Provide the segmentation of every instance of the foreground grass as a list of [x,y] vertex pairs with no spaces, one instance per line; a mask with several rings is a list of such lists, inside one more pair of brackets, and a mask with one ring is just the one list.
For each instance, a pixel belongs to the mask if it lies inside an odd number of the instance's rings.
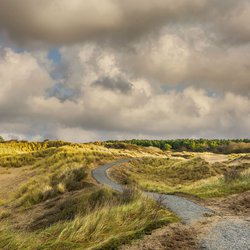
[[113,170],[111,173],[117,180],[125,184],[130,183],[137,185],[143,190],[159,192],[160,193],[173,193],[182,192],[198,196],[202,198],[221,197],[250,190],[250,181],[249,164],[244,164],[237,167],[243,173],[237,178],[227,182],[223,176],[226,171],[230,171],[233,167],[226,164],[217,163],[213,164],[210,164],[201,158],[194,158],[190,160],[163,159],[155,158],[144,158],[135,160],[120,167]]
[[158,204],[147,198],[140,195],[135,195],[129,200],[125,197],[113,197],[109,195],[110,199],[100,203],[100,197],[98,194],[95,199],[95,207],[90,206],[91,202],[87,204],[84,210],[80,211],[74,219],[69,221],[57,223],[46,229],[34,232],[16,231],[6,224],[0,225],[0,248],[3,249],[61,249],[116,249],[118,246],[142,235],[146,232],[170,222],[177,221],[176,217],[166,210],[161,208]]
[[100,165],[123,158],[140,157],[146,155],[158,155],[162,153],[154,150],[151,154],[151,149],[145,150],[139,147],[122,145],[122,148],[117,146],[101,144],[76,144],[57,141],[40,143],[14,142],[0,143],[0,160],[1,174],[7,174],[9,168],[12,172],[21,173],[25,181],[15,180],[15,192],[9,195],[9,200],[0,200],[0,249],[9,250],[60,249],[115,249],[120,245],[140,236],[147,232],[164,224],[179,220],[175,216],[158,204],[136,192],[119,194],[96,187],[91,176],[91,170]]

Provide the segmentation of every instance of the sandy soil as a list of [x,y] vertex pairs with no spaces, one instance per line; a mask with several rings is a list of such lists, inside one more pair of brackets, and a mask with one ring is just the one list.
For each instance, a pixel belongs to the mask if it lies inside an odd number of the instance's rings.
[[130,245],[125,245],[120,248],[120,250],[156,250],[154,249],[161,250],[171,250],[175,249],[182,250],[194,250],[199,249],[198,236],[198,232],[196,227],[184,225],[179,223],[167,226],[160,229],[156,230],[150,235],[145,236],[142,240],[138,240]]
[[250,243],[246,235],[249,236],[250,220],[250,190],[244,193],[230,196],[226,198],[218,199],[212,199],[205,202],[206,205],[215,211],[217,215],[209,218],[205,221],[190,225],[184,225],[179,223],[161,228],[144,237],[143,239],[135,241],[130,244],[122,246],[120,250],[152,250],[156,249],[158,250],[171,249],[186,250],[207,249],[211,250],[218,249],[245,249],[246,244]]
[[212,164],[218,162],[224,162],[229,160],[229,156],[227,155],[221,154],[205,153],[197,153],[197,156],[199,156],[208,162]]
[[34,170],[30,170],[32,169],[29,167],[17,168],[13,168],[7,169],[0,167],[0,200],[4,200],[9,198],[11,194],[34,174]]
[[239,194],[232,195],[226,198],[222,198],[210,199],[202,203],[205,205],[216,212],[218,215],[239,216],[250,216],[250,191],[249,191]]

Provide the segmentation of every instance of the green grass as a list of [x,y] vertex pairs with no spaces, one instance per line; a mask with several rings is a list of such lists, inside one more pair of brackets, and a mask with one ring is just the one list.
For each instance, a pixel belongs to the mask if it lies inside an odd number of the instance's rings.
[[202,198],[206,198],[223,197],[230,195],[239,193],[250,190],[250,174],[249,170],[246,170],[242,172],[240,177],[236,179],[229,182],[225,181],[224,177],[220,176],[215,177],[203,180],[204,181],[197,182],[192,185],[186,186],[181,188],[181,192],[183,192],[193,194],[198,196]]
[[150,158],[141,158],[133,161],[112,171],[116,179],[124,183],[133,183],[139,186],[143,190],[159,192],[160,193],[171,193],[182,192],[198,196],[202,198],[221,197],[250,190],[250,183],[249,164],[243,164],[237,168],[242,171],[240,178],[228,182],[224,180],[223,173],[233,168],[221,163],[210,164],[201,158],[194,158],[189,160],[185,160]]

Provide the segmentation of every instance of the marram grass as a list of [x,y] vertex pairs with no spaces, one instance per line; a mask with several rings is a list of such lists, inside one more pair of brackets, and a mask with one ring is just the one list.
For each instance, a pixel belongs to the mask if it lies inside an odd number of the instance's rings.
[[85,214],[79,213],[74,220],[65,222],[60,222],[46,229],[35,232],[26,232],[11,230],[4,225],[0,226],[0,249],[6,249],[20,250],[43,249],[45,250],[54,249],[116,249],[119,245],[139,236],[144,234],[147,230],[151,230],[167,223],[178,221],[176,217],[166,210],[159,207],[156,203],[149,199],[140,195],[129,202],[121,203],[112,201],[106,202]]
[[[8,200],[0,200],[0,204],[9,207],[6,211],[0,206],[0,249],[7,250],[25,250],[44,249],[48,250],[75,249],[115,249],[120,245],[140,236],[147,232],[164,224],[178,220],[174,215],[154,202],[140,195],[136,195],[128,199],[111,191],[101,189],[94,184],[90,174],[92,169],[102,164],[124,158],[139,157],[152,154],[148,148],[145,152],[143,148],[124,149],[108,148],[101,144],[74,144],[57,141],[55,142],[34,143],[24,142],[12,142],[0,143],[0,165],[2,174],[12,168],[11,172],[15,172],[15,168],[27,169],[23,173],[27,177],[22,184],[16,186],[15,190]],[[73,194],[78,198],[73,202],[66,199],[63,211],[58,204],[54,204],[57,213],[50,218],[47,224],[43,224],[37,228],[32,228],[28,221],[15,227],[19,215],[24,213],[32,216],[32,212],[38,208],[44,208],[45,202],[50,202],[57,199],[50,199],[57,197],[69,197]]]
[[172,193],[181,192],[198,196],[202,198],[223,197],[233,194],[239,193],[250,190],[250,181],[249,164],[243,164],[238,167],[241,172],[240,176],[234,180],[227,182],[223,176],[224,172],[234,168],[226,163],[223,164],[219,163],[210,164],[201,158],[194,158],[190,160],[162,159],[149,157],[138,159],[126,164],[125,165],[113,170],[113,175],[118,177],[119,182],[119,173],[123,173],[122,180],[124,183],[124,178],[127,178],[126,183],[132,183],[140,188],[144,190],[162,193]]

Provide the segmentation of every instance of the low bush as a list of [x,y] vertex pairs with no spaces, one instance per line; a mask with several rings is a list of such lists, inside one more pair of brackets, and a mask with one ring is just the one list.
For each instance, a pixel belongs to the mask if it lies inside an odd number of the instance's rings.
[[229,169],[225,171],[223,175],[224,177],[224,181],[226,182],[230,182],[240,178],[241,176],[241,172],[240,170],[236,168],[231,168],[233,169]]
[[0,220],[8,218],[11,214],[9,211],[1,211],[0,214]]
[[82,180],[86,178],[87,176],[85,168],[81,167],[81,168],[72,169],[68,169],[62,172],[63,173],[54,174],[51,179],[51,185],[53,188],[54,189],[58,189],[59,186],[64,187],[64,190],[67,191],[71,191],[79,189],[82,187]]
[[19,200],[18,201],[18,205],[22,205],[26,207],[29,207],[40,202],[45,201],[58,195],[67,192],[80,189],[84,187],[83,181],[87,175],[84,168],[78,168],[74,169],[67,169],[61,173],[57,173],[52,175],[47,175],[39,177],[34,178],[24,185],[17,191],[16,196]]

